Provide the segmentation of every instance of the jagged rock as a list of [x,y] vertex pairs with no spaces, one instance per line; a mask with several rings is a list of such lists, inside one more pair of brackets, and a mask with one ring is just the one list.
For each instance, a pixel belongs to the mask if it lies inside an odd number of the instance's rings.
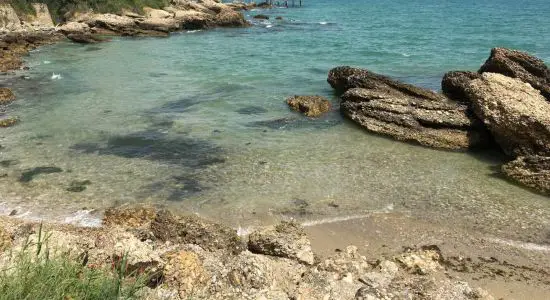
[[253,232],[249,237],[248,248],[251,252],[280,257],[294,259],[306,264],[313,264],[315,259],[311,247],[310,242],[303,229],[299,224],[292,222],[281,222],[280,224],[263,230]]
[[33,8],[35,13],[33,17],[31,14],[31,24],[34,26],[49,28],[55,27],[54,26],[53,20],[48,8],[47,4],[41,3],[30,3]]
[[0,227],[0,253],[1,253],[6,250],[12,246],[12,239],[10,234],[1,226]]
[[442,80],[441,84],[443,93],[453,100],[464,103],[470,103],[470,99],[466,93],[466,89],[469,85],[470,81],[481,77],[479,73],[464,71],[452,71],[445,74]]
[[515,160],[503,165],[502,170],[505,175],[513,180],[546,194],[550,194],[550,157],[540,156],[520,156]]
[[505,153],[512,155],[543,155],[550,156],[550,105],[540,93],[530,85],[519,80],[495,73],[483,73],[480,79],[471,81],[467,90],[468,96],[472,101],[473,108],[477,116],[483,121]]
[[157,210],[153,207],[149,206],[145,206],[129,207],[124,206],[122,207],[110,208],[105,211],[103,219],[103,225],[109,227],[116,226],[120,226],[126,228],[136,228],[150,225],[151,222],[156,218],[157,214]]
[[481,73],[485,72],[498,73],[514,78],[518,78],[522,81],[529,83],[534,88],[540,91],[543,96],[550,102],[550,70],[541,59],[532,56],[524,52],[502,48],[492,48],[490,56],[478,72]]
[[163,241],[170,241],[178,243],[191,244],[199,245],[206,250],[212,251],[221,249],[233,253],[239,253],[244,249],[242,242],[234,229],[204,220],[195,216],[177,216],[165,210],[160,210],[151,224],[151,230],[155,237]]
[[163,258],[166,262],[164,266],[163,273],[164,283],[165,283],[173,288],[176,288],[181,299],[186,299],[191,297],[190,294],[199,290],[204,289],[206,284],[210,278],[210,276],[203,266],[199,256],[195,253],[183,250],[166,253]]
[[217,26],[226,27],[243,27],[248,25],[242,13],[233,10],[228,8],[224,8],[216,15],[215,22]]
[[76,22],[67,22],[60,26],[56,29],[66,35],[71,34],[83,34],[88,33],[90,32],[90,28],[86,23]]
[[409,250],[395,258],[404,267],[411,272],[417,274],[421,275],[425,275],[436,271],[443,268],[440,263],[442,259],[441,253],[436,246],[427,246],[417,250]]
[[15,11],[11,5],[10,4],[6,4],[0,3],[0,29],[4,29],[12,31],[12,30],[16,30],[21,29],[21,22]]
[[141,241],[129,232],[121,232],[112,236],[116,236],[116,241],[111,251],[110,256],[114,265],[120,264],[124,260],[126,264],[126,271],[128,274],[137,273],[142,274],[144,273],[150,276],[160,276],[165,264],[164,260],[160,257],[158,251],[155,250],[151,244]]
[[356,246],[351,245],[346,247],[344,251],[340,251],[333,256],[326,259],[319,265],[319,269],[330,272],[336,273],[341,278],[349,273],[358,277],[362,275],[366,272],[371,269],[370,265],[367,261],[366,257],[359,254]]
[[287,99],[287,104],[294,110],[302,113],[309,117],[318,117],[330,111],[331,107],[330,101],[324,97],[318,96],[294,96]]
[[329,72],[328,82],[339,91],[348,90],[342,95],[341,110],[343,114],[369,131],[390,136],[398,140],[418,143],[425,146],[454,150],[464,150],[477,147],[487,146],[491,140],[481,122],[473,116],[467,105],[452,101],[445,96],[432,91],[396,81],[388,77],[373,73],[366,70],[347,67],[337,67]]
[[0,104],[4,105],[13,102],[16,98],[13,92],[8,88],[6,88],[0,87]]
[[67,38],[74,42],[82,44],[90,44],[103,42],[107,41],[106,39],[99,37],[89,33],[71,33],[66,35]]

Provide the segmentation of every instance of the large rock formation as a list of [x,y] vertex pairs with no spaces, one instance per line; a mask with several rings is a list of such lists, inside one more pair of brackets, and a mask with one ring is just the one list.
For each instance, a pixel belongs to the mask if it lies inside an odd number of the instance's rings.
[[388,77],[373,73],[366,70],[347,67],[337,67],[329,72],[328,80],[332,87],[340,91],[348,90],[342,96],[341,109],[344,115],[370,131],[390,136],[399,140],[419,143],[426,146],[455,150],[463,150],[488,144],[490,139],[482,125],[470,112],[467,105],[462,104],[452,101],[445,96],[432,91],[396,81]]
[[546,194],[550,194],[550,157],[540,156],[532,156],[518,157],[517,159],[502,166],[502,170],[504,174],[513,180]]
[[513,156],[528,155],[550,155],[550,105],[540,93],[529,84],[500,74],[490,73],[483,73],[480,79],[471,81],[467,90],[468,96],[471,100],[473,108],[477,116],[483,121],[505,153]]
[[480,74],[478,73],[466,71],[452,71],[445,74],[441,82],[442,92],[447,96],[453,100],[467,104],[469,105],[470,101],[466,92],[466,89],[471,81],[475,79],[480,78]]
[[550,70],[541,59],[532,56],[524,52],[502,48],[495,48],[491,50],[491,55],[479,70],[479,73],[487,72],[498,73],[511,77],[519,79],[530,84],[536,89],[540,90],[542,95],[550,102]]
[[34,10],[35,14],[29,16],[31,25],[37,27],[50,28],[54,26],[53,20],[47,5],[43,3],[31,3],[32,7]]
[[15,11],[11,5],[9,4],[1,4],[0,2],[0,29],[10,30],[17,30],[21,29],[21,22]]

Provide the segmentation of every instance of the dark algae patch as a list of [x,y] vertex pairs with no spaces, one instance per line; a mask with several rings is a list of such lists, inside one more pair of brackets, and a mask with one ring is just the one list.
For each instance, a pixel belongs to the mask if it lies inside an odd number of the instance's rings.
[[30,169],[27,170],[22,173],[19,179],[19,183],[20,182],[26,183],[31,181],[36,175],[43,174],[48,174],[64,172],[61,168],[48,166],[44,166],[42,167],[37,167]]
[[65,190],[72,192],[81,192],[87,189],[87,185],[91,184],[91,181],[89,180],[84,180],[80,181],[76,180],[73,180],[70,184],[68,188]]

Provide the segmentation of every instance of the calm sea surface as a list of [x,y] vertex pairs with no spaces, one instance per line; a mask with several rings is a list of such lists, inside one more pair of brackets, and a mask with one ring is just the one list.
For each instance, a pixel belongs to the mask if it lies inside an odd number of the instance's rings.
[[[15,208],[22,217],[51,217],[60,221],[91,222],[95,214],[88,211],[128,202],[158,203],[212,217],[235,226],[251,226],[290,217],[302,220],[316,220],[359,215],[384,211],[396,211],[497,236],[541,242],[550,240],[550,199],[509,183],[495,174],[502,159],[498,153],[451,153],[409,145],[370,134],[342,119],[338,112],[338,102],[326,80],[328,69],[340,65],[354,65],[391,76],[438,91],[443,73],[450,70],[477,70],[488,56],[491,47],[500,46],[522,49],[550,62],[550,2],[541,0],[521,1],[424,0],[370,1],[348,0],[306,0],[303,8],[248,11],[247,17],[260,13],[271,15],[270,21],[255,21],[251,28],[174,33],[170,38],[115,38],[112,42],[95,45],[59,44],[35,50],[27,60],[30,70],[23,73],[28,79],[0,79],[0,83],[13,87],[19,99],[9,110],[22,119],[20,125],[0,131],[0,169],[7,177],[0,178],[0,212],[7,214]],[[334,112],[314,121],[290,111],[283,100],[293,94],[320,94],[333,100]],[[90,181],[82,192],[67,191],[73,181]],[[40,169],[49,173],[23,173],[38,167],[54,167],[62,169]]]

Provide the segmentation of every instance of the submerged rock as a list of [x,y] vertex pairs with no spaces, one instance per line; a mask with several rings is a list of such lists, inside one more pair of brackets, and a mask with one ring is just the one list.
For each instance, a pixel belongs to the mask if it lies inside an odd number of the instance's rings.
[[248,248],[251,252],[268,255],[287,258],[294,259],[306,264],[313,264],[315,259],[311,247],[310,242],[303,229],[299,224],[292,222],[281,222],[281,223],[273,227],[268,228],[264,230],[256,231],[249,235]]
[[80,192],[84,191],[87,187],[87,185],[91,184],[91,181],[89,180],[77,181],[79,180],[75,180],[71,182],[69,186],[66,190],[72,192]]
[[504,74],[509,77],[516,78],[528,83],[534,88],[540,91],[543,96],[550,102],[550,70],[541,59],[530,55],[528,53],[504,48],[492,48],[490,56],[478,72],[481,73],[487,72]]
[[107,39],[101,38],[92,34],[88,33],[72,33],[66,35],[67,38],[74,42],[84,44],[91,44],[103,42],[107,41]]
[[522,155],[543,155],[550,156],[550,105],[540,93],[530,85],[517,79],[494,73],[483,73],[481,78],[471,81],[467,90],[468,96],[471,100],[473,108],[477,116],[483,121],[505,153],[513,156]]
[[13,92],[8,88],[0,87],[0,104],[7,104],[13,102],[16,98]]
[[543,193],[550,194],[550,157],[542,156],[538,156],[519,156],[517,159],[502,166],[503,173],[508,177],[517,182],[525,185]]
[[330,71],[328,80],[333,87],[338,90],[348,90],[342,95],[341,110],[343,114],[369,131],[390,136],[398,140],[413,142],[426,146],[454,150],[464,150],[488,145],[491,140],[481,122],[473,116],[467,105],[455,102],[443,95],[429,90],[396,81],[388,77],[370,72],[366,70],[347,67],[338,67]]
[[20,182],[26,183],[31,181],[36,176],[40,174],[46,174],[59,173],[63,171],[61,168],[55,167],[46,166],[44,167],[37,167],[24,171],[21,175],[19,179]]
[[292,96],[286,101],[289,106],[294,110],[302,113],[309,117],[318,117],[330,111],[331,107],[330,101],[324,97],[318,96]]
[[16,117],[13,117],[9,116],[5,117],[1,116],[3,117],[0,117],[0,126],[1,128],[10,127],[18,123],[19,121],[20,120]]
[[259,19],[268,20],[270,17],[266,15],[262,14],[259,14],[252,17],[255,19]]
[[466,92],[467,87],[472,80],[480,78],[481,75],[478,73],[466,71],[452,71],[445,74],[442,80],[441,84],[443,93],[453,100],[469,104],[470,100]]

